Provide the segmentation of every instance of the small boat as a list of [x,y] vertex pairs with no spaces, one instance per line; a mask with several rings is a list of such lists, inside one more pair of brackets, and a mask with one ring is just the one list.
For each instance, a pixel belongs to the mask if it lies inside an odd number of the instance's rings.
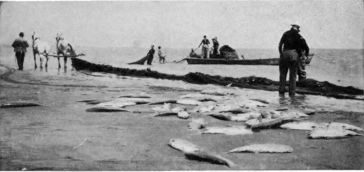
[[279,58],[260,59],[236,59],[216,58],[205,59],[197,58],[186,58],[187,63],[192,65],[193,64],[210,65],[214,64],[233,65],[279,65]]

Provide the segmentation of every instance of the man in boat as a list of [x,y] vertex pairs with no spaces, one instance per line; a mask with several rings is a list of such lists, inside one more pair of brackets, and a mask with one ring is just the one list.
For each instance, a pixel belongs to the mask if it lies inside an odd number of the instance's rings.
[[302,38],[300,44],[300,48],[299,57],[298,70],[297,72],[298,76],[298,80],[301,81],[306,79],[306,73],[305,69],[307,58],[308,60],[309,52],[309,48],[304,38]]
[[19,33],[19,38],[17,38],[12,44],[12,48],[13,46],[14,50],[18,65],[18,69],[21,70],[23,70],[23,64],[26,51],[26,48],[30,46],[24,38],[24,33],[22,32]]
[[163,53],[161,49],[161,46],[158,46],[158,53],[159,59],[159,63],[165,63],[165,55],[163,55]]
[[214,58],[218,58],[219,53],[218,52],[219,46],[219,42],[217,41],[217,37],[213,37],[215,38],[212,38],[213,46],[213,50],[211,58],[213,57]]
[[190,53],[189,56],[189,57],[200,58],[201,58],[201,56],[197,54],[196,53],[194,49],[192,48]]
[[201,47],[202,44],[202,56],[205,60],[206,59],[208,58],[209,46],[210,42],[207,38],[205,34],[203,37],[203,39],[199,45],[198,47]]
[[151,65],[152,62],[154,57],[155,50],[154,49],[154,45],[151,45],[151,49],[148,51],[147,56],[148,57],[147,60],[147,64],[150,65]]
[[286,79],[287,74],[289,69],[289,93],[290,97],[295,95],[296,83],[296,79],[299,62],[299,59],[301,51],[301,45],[303,38],[299,33],[300,29],[299,31],[300,26],[297,24],[293,24],[290,26],[292,26],[290,30],[285,32],[282,37],[279,43],[279,47],[280,59],[279,63],[280,79],[279,94],[283,95],[285,91]]

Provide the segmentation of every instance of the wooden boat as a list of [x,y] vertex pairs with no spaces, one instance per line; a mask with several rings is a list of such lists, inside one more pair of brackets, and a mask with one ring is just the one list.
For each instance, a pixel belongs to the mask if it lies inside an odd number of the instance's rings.
[[279,65],[279,58],[261,59],[246,59],[230,60],[223,58],[212,58],[208,59],[194,58],[186,58],[187,63],[192,65],[196,64],[207,65],[219,64],[228,65]]

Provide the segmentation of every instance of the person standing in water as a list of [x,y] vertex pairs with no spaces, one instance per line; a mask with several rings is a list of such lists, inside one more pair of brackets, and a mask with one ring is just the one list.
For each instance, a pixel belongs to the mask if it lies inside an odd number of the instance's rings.
[[302,37],[299,33],[300,29],[299,31],[300,26],[297,24],[293,24],[290,26],[292,26],[290,30],[285,32],[282,37],[279,43],[279,47],[280,58],[279,63],[280,79],[279,94],[283,96],[285,92],[286,78],[288,72],[289,70],[289,93],[290,97],[295,95],[296,83],[296,79],[299,61],[299,54],[301,50],[301,43],[303,38]]
[[151,45],[151,49],[148,51],[147,56],[148,56],[147,60],[147,64],[150,65],[151,65],[152,62],[154,57],[155,50],[154,49],[154,45]]
[[214,37],[212,40],[213,44],[213,48],[212,57],[217,58],[219,54],[218,52],[219,46],[219,42],[217,41],[217,37]]
[[159,59],[159,63],[165,63],[165,57],[167,56],[163,55],[162,49],[161,51],[161,46],[158,46],[158,53]]
[[202,44],[202,56],[205,60],[206,59],[208,58],[209,50],[209,46],[210,42],[207,38],[205,34],[203,37],[203,40],[201,42],[198,47],[201,47]]
[[25,57],[26,52],[26,48],[30,46],[29,45],[28,43],[24,38],[24,33],[22,32],[19,33],[19,38],[18,38],[12,43],[12,47],[14,48],[15,55],[17,60],[18,68],[19,70],[23,70],[24,57]]

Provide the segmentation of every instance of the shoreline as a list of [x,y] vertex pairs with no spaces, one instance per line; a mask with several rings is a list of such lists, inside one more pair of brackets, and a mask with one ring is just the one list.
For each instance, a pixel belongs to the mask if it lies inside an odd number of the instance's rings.
[[[225,86],[230,85],[234,87],[256,89],[261,90],[274,91],[278,91],[279,82],[271,80],[266,78],[253,76],[247,77],[236,78],[230,77],[222,77],[214,74],[214,76],[197,72],[193,73],[191,72],[185,75],[178,75],[161,73],[156,71],[146,70],[141,70],[125,68],[114,67],[109,65],[95,64],[78,58],[72,58],[72,64],[76,70],[88,70],[92,72],[102,72],[115,74],[124,76],[141,77],[147,77],[159,79],[180,80],[184,81],[188,83],[199,84],[213,84]],[[304,94],[319,95],[343,99],[349,99],[364,100],[364,99],[355,96],[362,96],[364,92],[363,90],[349,86],[346,87],[335,85],[326,81],[321,82],[309,78],[301,82],[297,82],[297,88],[296,92]]]

